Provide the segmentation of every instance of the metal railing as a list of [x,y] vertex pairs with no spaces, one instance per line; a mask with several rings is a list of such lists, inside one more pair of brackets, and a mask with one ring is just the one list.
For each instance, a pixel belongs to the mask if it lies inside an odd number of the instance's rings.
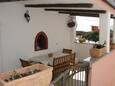
[[87,62],[81,62],[83,63],[79,63],[74,66],[70,71],[68,74],[68,75],[65,76],[64,81],[64,86],[88,86],[88,79],[89,67],[89,63]]
[[50,85],[51,86],[88,86],[88,79],[89,67],[89,63],[87,62],[83,62],[76,64],[69,69],[60,74],[60,75],[53,80],[52,81]]

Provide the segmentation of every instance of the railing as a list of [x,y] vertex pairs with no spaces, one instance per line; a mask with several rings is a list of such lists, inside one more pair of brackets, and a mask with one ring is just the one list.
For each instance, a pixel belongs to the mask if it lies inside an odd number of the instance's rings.
[[59,76],[56,76],[58,77],[53,80],[52,81],[50,85],[51,86],[88,86],[88,79],[89,67],[89,63],[87,62],[83,62],[79,63],[75,65],[69,69],[65,71],[62,73],[61,72]]
[[88,86],[88,79],[89,67],[89,63],[85,62],[81,63],[80,63],[74,66],[68,75],[66,75],[67,77],[65,79],[64,86]]

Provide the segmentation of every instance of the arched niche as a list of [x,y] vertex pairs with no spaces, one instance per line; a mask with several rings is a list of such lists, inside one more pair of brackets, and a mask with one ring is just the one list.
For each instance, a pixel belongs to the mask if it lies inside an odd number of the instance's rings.
[[43,32],[39,32],[36,36],[35,39],[35,43],[34,47],[35,49],[33,50],[37,51],[41,50],[48,49],[48,39],[47,35]]

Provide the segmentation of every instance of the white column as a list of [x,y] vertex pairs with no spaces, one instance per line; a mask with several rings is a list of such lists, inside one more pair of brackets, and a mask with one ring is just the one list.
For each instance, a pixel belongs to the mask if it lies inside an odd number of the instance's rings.
[[[76,23],[75,27],[72,28],[72,49],[75,53],[76,49],[76,45],[75,41],[76,37],[76,33],[77,23]],[[73,21],[76,22],[76,17],[73,17]]]
[[0,23],[0,72],[3,72],[3,57],[2,52],[3,54],[2,49],[3,49],[2,46],[2,38],[1,40],[2,34],[2,26],[1,28],[2,25]]
[[110,51],[110,12],[106,12],[105,14],[100,14],[100,26],[99,24],[100,31],[99,40],[100,44],[104,44],[102,43],[106,42],[106,52],[109,53]]
[[113,43],[115,43],[115,18],[113,21]]

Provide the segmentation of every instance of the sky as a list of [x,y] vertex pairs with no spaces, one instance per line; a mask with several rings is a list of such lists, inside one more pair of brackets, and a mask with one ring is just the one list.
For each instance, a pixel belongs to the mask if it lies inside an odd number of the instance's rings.
[[[91,31],[91,26],[99,26],[99,18],[93,17],[86,17],[76,16],[77,26],[76,30],[79,31],[85,31],[86,32]],[[110,22],[111,26],[113,25],[113,20],[112,18]]]

